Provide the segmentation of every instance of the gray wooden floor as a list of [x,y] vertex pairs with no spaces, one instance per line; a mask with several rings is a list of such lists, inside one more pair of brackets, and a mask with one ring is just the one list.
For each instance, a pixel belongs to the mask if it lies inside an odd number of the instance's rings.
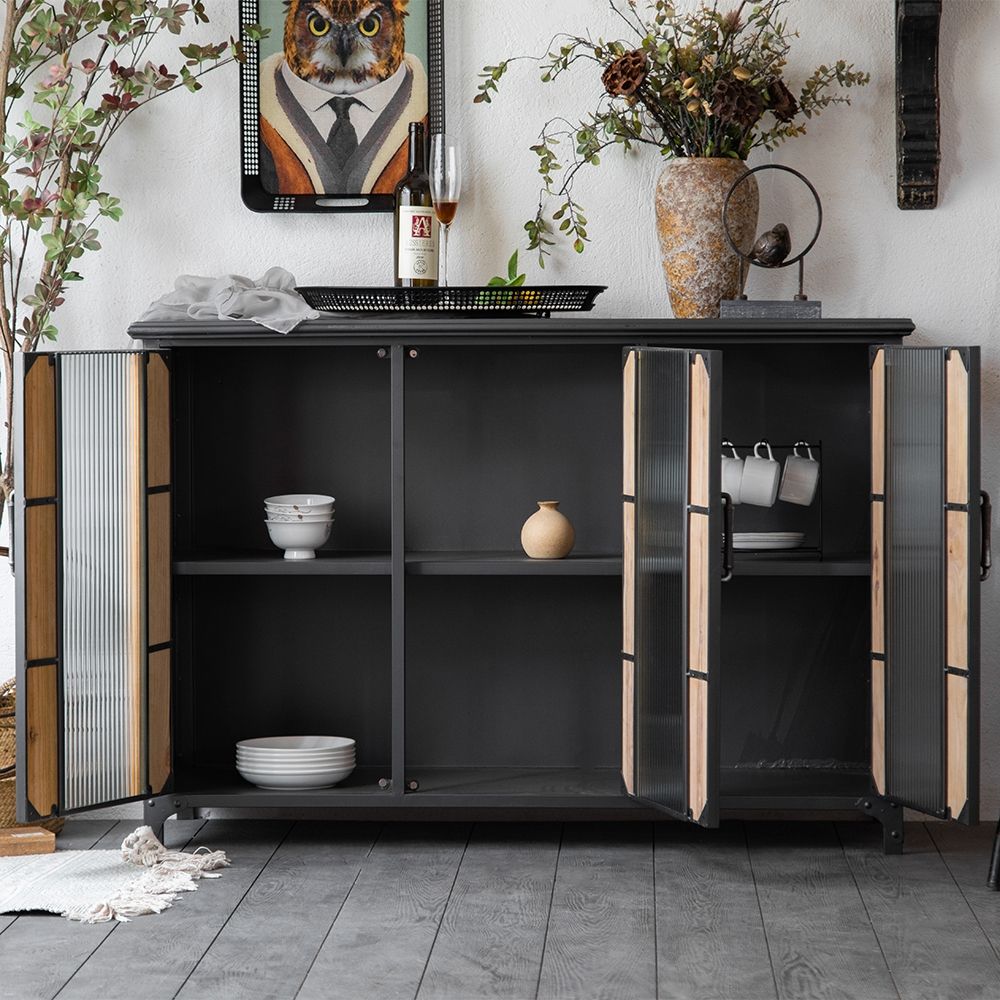
[[[302,1000],[507,997],[514,998],[840,998],[921,1000],[1000,998],[1000,896],[983,887],[993,829],[911,824],[904,857],[882,856],[877,826],[851,823],[730,824],[710,833],[679,825],[370,825],[219,820],[169,823],[168,845],[224,848],[234,865],[164,913],[119,925],[82,926],[50,915],[0,916],[0,997],[110,1000],[298,998]],[[115,848],[135,823],[71,821],[60,838],[60,848]]]

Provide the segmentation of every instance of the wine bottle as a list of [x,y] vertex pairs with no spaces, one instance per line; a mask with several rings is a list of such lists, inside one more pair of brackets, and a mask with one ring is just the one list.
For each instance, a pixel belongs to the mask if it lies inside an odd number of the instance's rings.
[[438,285],[439,271],[438,251],[439,235],[426,164],[425,131],[422,123],[414,122],[409,125],[409,158],[408,173],[395,188],[395,285],[406,287],[434,287]]

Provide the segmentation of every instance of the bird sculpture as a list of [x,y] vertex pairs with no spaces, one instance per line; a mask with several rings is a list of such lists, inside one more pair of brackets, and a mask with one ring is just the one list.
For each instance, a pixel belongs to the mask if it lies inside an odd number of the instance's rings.
[[777,267],[786,260],[791,251],[790,233],[786,225],[779,223],[770,230],[761,235],[754,244],[749,255],[750,260],[759,266],[769,268]]

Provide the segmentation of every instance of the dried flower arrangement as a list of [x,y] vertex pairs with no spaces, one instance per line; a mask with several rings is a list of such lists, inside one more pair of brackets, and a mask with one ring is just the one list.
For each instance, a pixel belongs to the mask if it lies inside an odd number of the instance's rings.
[[[557,233],[571,239],[575,250],[582,253],[588,238],[586,216],[572,194],[574,176],[583,165],[599,165],[602,151],[617,144],[626,152],[638,145],[655,145],[664,157],[728,157],[744,161],[757,146],[771,151],[788,139],[806,133],[805,123],[832,104],[850,104],[844,89],[869,83],[869,74],[842,60],[817,68],[795,96],[783,77],[792,38],[798,37],[781,15],[789,0],[744,0],[733,10],[721,13],[714,4],[682,12],[669,0],[651,0],[645,15],[638,11],[638,0],[609,0],[611,8],[630,29],[632,41],[612,41],[568,34],[557,35],[545,56],[517,56],[484,68],[474,102],[490,104],[511,63],[526,59],[539,63],[543,83],[551,82],[582,60],[600,67],[603,87],[596,109],[576,124],[560,117],[546,122],[533,149],[543,181],[536,215],[525,224],[530,250],[538,250],[541,267]],[[558,147],[565,141],[572,151],[566,164],[561,163]],[[546,209],[553,198],[560,202],[550,216]]]

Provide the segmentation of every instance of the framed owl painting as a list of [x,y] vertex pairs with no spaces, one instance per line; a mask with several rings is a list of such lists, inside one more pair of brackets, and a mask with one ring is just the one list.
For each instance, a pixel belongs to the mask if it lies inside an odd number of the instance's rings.
[[242,198],[247,207],[260,212],[354,212],[393,211],[395,187],[407,171],[408,126],[413,121],[423,121],[432,133],[444,130],[443,69],[443,0],[241,0],[241,24],[265,27],[268,36],[259,42],[243,36],[247,57],[241,69],[242,155]]

